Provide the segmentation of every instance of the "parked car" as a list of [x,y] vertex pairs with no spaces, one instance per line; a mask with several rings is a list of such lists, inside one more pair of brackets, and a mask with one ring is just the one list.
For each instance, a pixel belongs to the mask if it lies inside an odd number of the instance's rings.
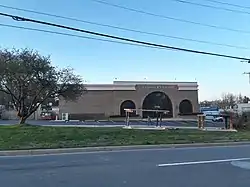
[[41,119],[44,120],[55,120],[56,119],[56,115],[52,112],[42,112],[41,115]]
[[224,120],[224,118],[222,117],[217,117],[211,120],[214,122],[223,122]]

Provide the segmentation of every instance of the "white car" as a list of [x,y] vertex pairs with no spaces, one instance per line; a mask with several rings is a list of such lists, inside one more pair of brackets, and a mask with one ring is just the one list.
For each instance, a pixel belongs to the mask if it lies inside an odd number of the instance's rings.
[[223,122],[224,120],[224,118],[222,117],[217,117],[211,120],[214,122]]

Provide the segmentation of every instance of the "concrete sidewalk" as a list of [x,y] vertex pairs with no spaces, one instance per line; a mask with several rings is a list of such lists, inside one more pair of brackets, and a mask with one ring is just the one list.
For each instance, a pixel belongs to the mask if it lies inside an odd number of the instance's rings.
[[155,126],[143,126],[140,125],[136,126],[125,126],[122,128],[127,129],[133,129],[150,130],[165,130],[178,129],[197,130],[210,131],[227,132],[237,132],[237,130],[233,129],[226,129],[214,127],[207,127],[203,129],[199,129],[198,127],[193,127],[177,126],[160,126],[162,127],[158,126],[159,127]]
[[[105,128],[105,127],[109,128],[120,127],[124,129],[130,129],[147,130],[162,130],[175,129],[198,130],[198,127],[192,126],[160,126],[162,127],[158,126],[159,127],[155,126],[141,125],[132,125],[128,126],[122,125],[70,125],[64,124],[66,125],[44,125],[42,126],[55,127],[73,127],[98,128]],[[209,131],[215,131],[232,132],[237,132],[236,130],[226,129],[224,129],[216,127],[206,127],[208,128],[200,129],[200,130]]]

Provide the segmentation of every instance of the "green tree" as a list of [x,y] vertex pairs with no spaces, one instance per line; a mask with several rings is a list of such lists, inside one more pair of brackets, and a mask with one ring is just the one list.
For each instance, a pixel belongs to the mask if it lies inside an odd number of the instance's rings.
[[35,51],[26,49],[18,50],[15,49],[11,50],[3,49],[5,50],[0,50],[0,92],[7,94],[10,98],[12,104],[17,112],[17,115],[20,119],[20,124],[24,124],[27,119],[36,111],[41,104],[45,103],[48,99],[53,98],[63,98],[66,100],[75,100],[83,94],[85,90],[80,76],[74,74],[73,70],[70,68],[59,69],[51,65],[50,57],[46,57],[41,55]]

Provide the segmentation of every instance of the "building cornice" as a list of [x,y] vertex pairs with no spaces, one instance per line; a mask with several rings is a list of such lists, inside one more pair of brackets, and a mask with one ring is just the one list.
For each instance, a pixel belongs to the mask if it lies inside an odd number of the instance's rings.
[[129,91],[134,91],[136,90],[136,86],[141,86],[139,85],[147,86],[147,85],[151,86],[155,85],[158,86],[176,86],[178,90],[182,91],[187,90],[198,90],[198,86],[197,82],[146,82],[142,81],[138,82],[132,81],[114,81],[113,84],[85,84],[85,88],[90,91],[118,91],[118,90],[122,91],[131,90]]

